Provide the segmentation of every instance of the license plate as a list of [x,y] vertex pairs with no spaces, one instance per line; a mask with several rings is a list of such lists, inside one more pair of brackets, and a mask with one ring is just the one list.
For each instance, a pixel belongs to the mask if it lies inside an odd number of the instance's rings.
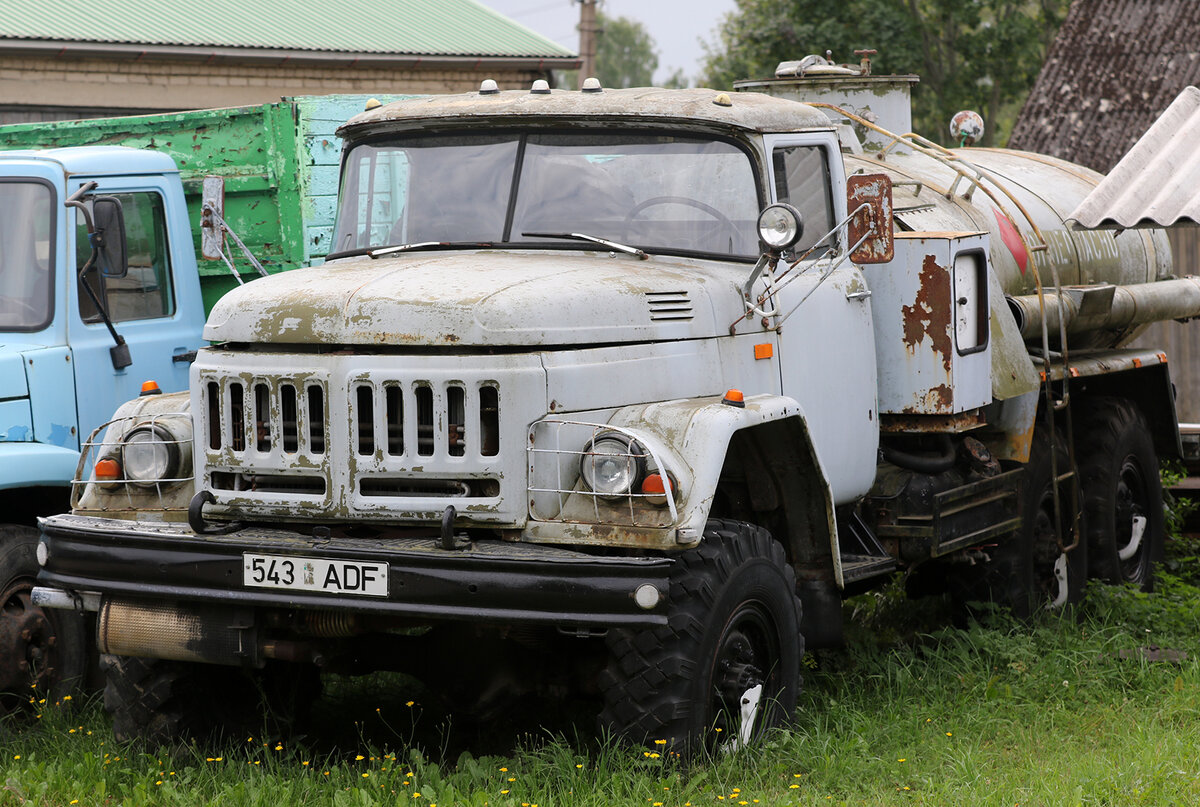
[[388,568],[387,563],[351,560],[251,554],[245,553],[243,557],[243,584],[249,587],[276,588],[334,594],[387,597],[388,592]]

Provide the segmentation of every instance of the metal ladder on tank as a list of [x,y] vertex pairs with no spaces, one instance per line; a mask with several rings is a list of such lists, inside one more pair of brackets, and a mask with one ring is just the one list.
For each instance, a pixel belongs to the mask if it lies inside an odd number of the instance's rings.
[[[1049,441],[1055,536],[1060,555],[1055,565],[1056,577],[1060,572],[1065,578],[1066,570],[1059,568],[1069,553],[1078,547],[1082,536],[1079,480],[1073,435],[1073,419],[1069,386],[1070,370],[1065,308],[1057,267],[1049,261],[1058,311],[1061,396],[1056,396],[1054,389],[1054,363],[1049,341],[1049,328],[1046,318],[1045,292],[1035,254],[1048,252],[1048,243],[1030,214],[998,177],[945,148],[916,133],[896,134],[838,106],[824,103],[808,103],[812,106],[831,110],[890,139],[890,143],[876,157],[885,162],[888,150],[901,143],[949,168],[957,175],[944,195],[952,201],[961,182],[966,181],[972,188],[962,196],[968,199],[975,189],[983,192],[1010,223],[1020,238],[1029,258],[1037,291],[1041,316],[1041,375],[1045,407],[1039,407],[1043,415]],[[986,179],[1019,211],[1039,242],[1032,246],[994,190],[981,183]],[[1067,543],[1063,534],[1063,506],[1060,493],[1061,485],[1069,482],[1071,516],[1070,527],[1071,542]],[[1059,468],[1057,418],[1060,412],[1063,418],[1068,465],[1065,470]],[[1066,602],[1067,590],[1063,584],[1053,605],[1057,606]]]

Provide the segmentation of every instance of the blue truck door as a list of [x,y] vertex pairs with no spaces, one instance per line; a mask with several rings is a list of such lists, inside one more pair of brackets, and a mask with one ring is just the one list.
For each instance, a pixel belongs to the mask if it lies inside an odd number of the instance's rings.
[[[102,177],[94,194],[114,196],[123,202],[129,269],[126,278],[102,278],[97,270],[89,270],[85,279],[108,311],[115,328],[128,344],[132,365],[116,370],[109,354],[115,343],[81,281],[70,281],[68,334],[74,362],[81,439],[86,439],[92,430],[107,420],[119,404],[139,395],[143,381],[155,380],[164,393],[187,388],[190,363],[185,356],[199,347],[203,319],[195,278],[179,278],[181,271],[195,274],[194,261],[179,258],[179,249],[193,249],[181,193],[160,176]],[[81,214],[75,212],[75,222],[69,222],[68,268],[77,276],[91,252]]]

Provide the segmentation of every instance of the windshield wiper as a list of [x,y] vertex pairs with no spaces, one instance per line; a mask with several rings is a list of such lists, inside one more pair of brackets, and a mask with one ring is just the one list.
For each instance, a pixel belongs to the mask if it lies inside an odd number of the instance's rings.
[[373,259],[383,256],[410,251],[440,247],[461,248],[487,248],[496,246],[495,242],[461,242],[439,241],[428,241],[388,246],[366,251],[364,253]]
[[611,250],[633,255],[645,261],[649,256],[643,250],[587,234],[571,232],[549,233],[521,232],[522,237],[571,239],[589,242],[604,246]]

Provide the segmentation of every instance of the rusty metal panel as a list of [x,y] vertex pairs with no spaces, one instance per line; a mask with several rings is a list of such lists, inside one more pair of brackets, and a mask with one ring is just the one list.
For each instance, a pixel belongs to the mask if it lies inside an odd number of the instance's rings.
[[1200,89],[1190,85],[1184,89],[1170,106],[1117,164],[1099,186],[1079,204],[1069,218],[1083,228],[1126,229],[1172,225],[1178,223],[1200,224],[1200,152],[1196,148],[1196,140],[1200,132]]
[[[853,175],[847,179],[847,211],[853,215],[850,221],[848,239],[853,246],[865,237],[866,241],[851,254],[851,260],[860,264],[887,263],[894,257],[894,244],[892,218],[892,181],[887,174]],[[867,208],[858,213],[858,208],[865,204]]]
[[864,267],[863,271],[872,291],[871,303],[875,329],[879,415],[953,415],[983,406],[992,401],[990,340],[963,345],[957,317],[961,308],[974,308],[986,316],[990,308],[988,282],[980,282],[976,274],[955,272],[957,259],[964,255],[986,256],[988,241],[986,235],[969,233],[902,233],[895,241],[895,259],[890,263]]

